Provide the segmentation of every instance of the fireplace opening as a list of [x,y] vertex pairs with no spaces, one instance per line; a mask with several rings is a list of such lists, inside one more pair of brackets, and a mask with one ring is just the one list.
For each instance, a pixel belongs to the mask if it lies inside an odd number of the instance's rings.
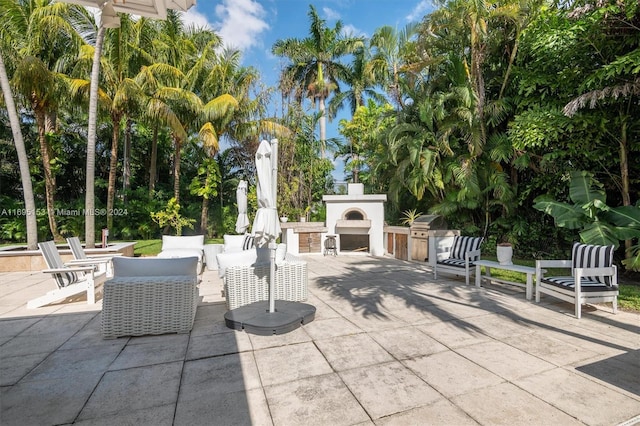
[[345,219],[348,220],[363,220],[365,219],[363,213],[359,211],[355,210],[354,210],[347,212],[345,215]]
[[365,252],[369,252],[369,234],[340,234],[340,250],[342,251]]

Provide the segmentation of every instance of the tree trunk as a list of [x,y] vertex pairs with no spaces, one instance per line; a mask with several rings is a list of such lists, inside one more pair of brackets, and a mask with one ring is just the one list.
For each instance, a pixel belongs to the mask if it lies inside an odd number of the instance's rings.
[[28,159],[20,126],[20,122],[15,105],[4,63],[2,55],[0,53],[0,84],[9,116],[13,136],[18,158],[23,190],[23,194],[25,205],[25,212],[27,236],[27,248],[30,250],[37,250],[37,221],[35,204],[31,176],[29,168]]
[[107,229],[113,229],[113,217],[112,212],[113,212],[116,188],[117,167],[118,157],[119,129],[119,125],[121,118],[121,113],[114,113],[112,116],[112,142],[110,156],[107,201]]
[[[620,167],[622,191],[622,200],[624,206],[631,206],[629,173],[628,166],[628,151],[627,128],[626,116],[622,119],[619,154],[620,158]],[[629,239],[625,241],[625,257],[628,258],[633,254],[631,253],[632,241]]]
[[43,169],[45,180],[45,193],[49,225],[54,241],[59,242],[63,240],[62,236],[58,233],[55,211],[55,178],[51,169],[51,159],[52,155],[50,147],[46,139],[45,124],[45,112],[36,106],[34,107],[35,116],[38,129],[38,136],[43,164]]
[[201,218],[200,225],[201,231],[205,236],[206,238],[208,231],[207,232],[208,223],[208,213],[209,201],[207,197],[203,197],[202,205]]
[[156,178],[157,170],[156,172],[157,162],[157,148],[158,128],[158,124],[155,122],[154,127],[153,136],[151,148],[151,155],[149,171],[149,197],[152,198],[155,188]]
[[123,199],[126,199],[127,192],[130,187],[131,177],[131,132],[132,122],[130,118],[131,117],[127,117],[126,122],[124,155],[123,162]]
[[97,115],[98,111],[98,94],[100,67],[100,61],[103,42],[106,29],[101,25],[98,30],[97,34],[92,67],[90,86],[90,90],[88,120],[86,174],[85,218],[85,244],[86,248],[95,248],[95,163]]
[[180,199],[179,200],[180,193],[180,173],[181,151],[181,142],[179,138],[174,135],[174,144],[175,148],[174,159],[174,197],[179,205]]
[[56,112],[49,112],[49,111],[45,113],[45,131],[48,133],[53,132],[57,132],[58,128],[57,127],[57,116]]
[[507,69],[504,76],[501,88],[499,94],[498,99],[502,99],[502,98],[506,89],[507,85],[513,65],[515,62],[519,44],[520,31],[516,31],[515,40],[513,48],[510,55],[508,64]]
[[325,100],[324,96],[319,96],[319,105],[320,117],[319,122],[320,132],[321,154],[321,158],[324,159],[325,157],[326,132],[326,113]]

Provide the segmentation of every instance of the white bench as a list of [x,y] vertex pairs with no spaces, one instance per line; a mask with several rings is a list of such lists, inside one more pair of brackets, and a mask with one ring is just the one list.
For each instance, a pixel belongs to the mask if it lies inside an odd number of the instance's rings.
[[[497,262],[488,260],[479,260],[474,262],[476,267],[475,282],[476,287],[480,287],[483,277],[493,281],[522,287],[524,286],[526,290],[526,299],[531,301],[533,293],[533,276],[536,272],[536,268],[519,265],[513,265],[501,264]],[[526,284],[524,284],[517,282],[494,278],[491,275],[491,268],[518,272],[526,274]],[[485,266],[485,274],[481,276],[481,267]]]

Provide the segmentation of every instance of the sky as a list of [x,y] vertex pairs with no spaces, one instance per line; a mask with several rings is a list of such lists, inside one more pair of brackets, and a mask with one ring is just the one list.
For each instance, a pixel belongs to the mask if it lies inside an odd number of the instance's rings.
[[[281,69],[285,63],[283,59],[270,54],[275,40],[291,38],[301,39],[309,36],[309,5],[313,4],[321,19],[325,19],[328,26],[333,27],[338,19],[342,21],[345,32],[350,35],[370,37],[377,28],[387,25],[400,29],[404,28],[409,22],[418,22],[434,8],[431,0],[326,0],[320,1],[306,0],[198,0],[197,4],[182,16],[185,23],[212,29],[221,36],[225,45],[235,47],[243,52],[243,65],[256,67],[260,72],[264,85],[275,86]],[[337,124],[341,118],[350,118],[348,112],[344,111],[331,123],[327,125],[327,138],[339,137]],[[343,176],[341,161],[337,161],[334,176],[337,180],[342,180]]]

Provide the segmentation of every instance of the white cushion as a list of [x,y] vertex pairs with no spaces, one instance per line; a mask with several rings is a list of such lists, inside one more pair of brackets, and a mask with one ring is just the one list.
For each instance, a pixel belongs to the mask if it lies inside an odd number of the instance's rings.
[[157,256],[159,258],[176,258],[193,257],[197,257],[200,262],[203,256],[203,251],[198,249],[190,248],[180,248],[178,249],[174,249],[164,250],[160,252]]
[[245,239],[245,235],[223,235],[224,245],[224,253],[231,253],[243,251],[243,246]]
[[277,245],[276,252],[275,260],[276,264],[280,264],[285,261],[285,259],[287,251],[287,246],[285,243],[281,243]]
[[202,250],[204,247],[204,235],[186,236],[171,236],[163,235],[162,240],[162,251],[173,249],[198,249]]
[[218,271],[220,278],[224,277],[226,270],[226,268],[234,266],[250,266],[256,263],[257,258],[257,254],[256,250],[242,250],[230,253],[225,251],[226,252],[221,253],[216,256],[218,264]]

